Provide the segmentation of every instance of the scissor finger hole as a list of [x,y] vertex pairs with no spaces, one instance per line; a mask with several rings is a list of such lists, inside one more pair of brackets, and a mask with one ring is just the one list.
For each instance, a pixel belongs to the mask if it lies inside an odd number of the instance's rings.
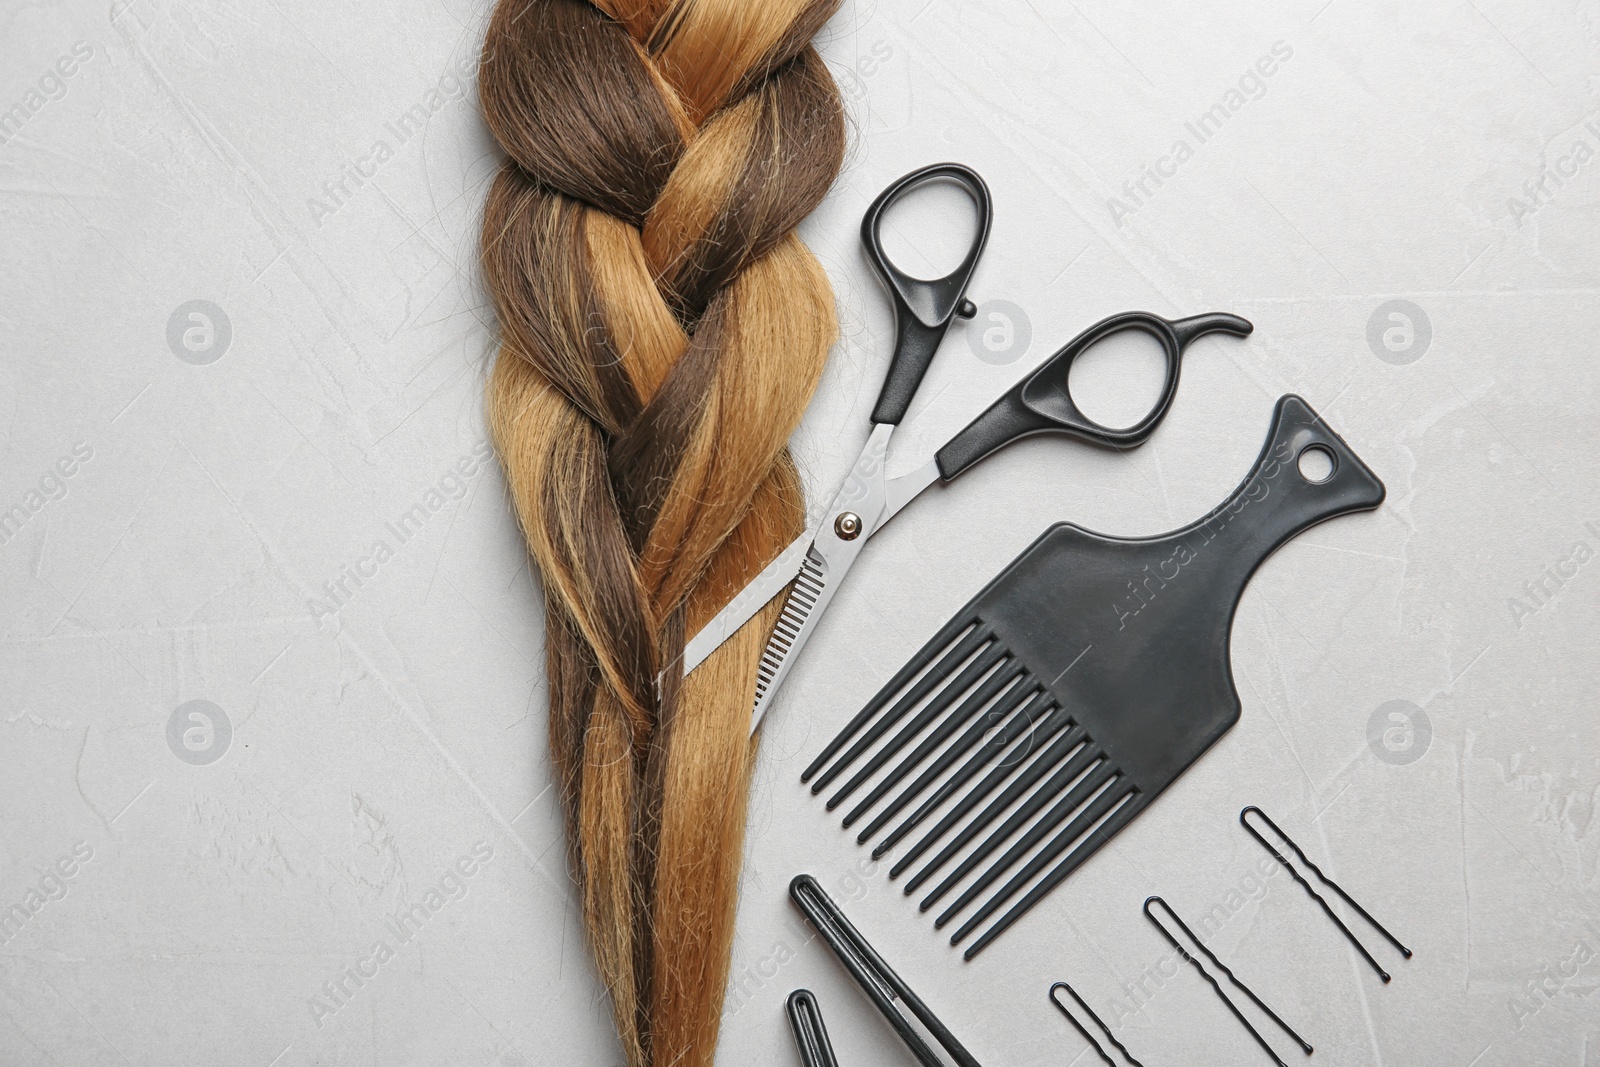
[[1083,415],[1105,429],[1122,430],[1135,426],[1147,418],[1159,403],[1166,385],[1167,362],[1164,350],[1158,340],[1143,329],[1120,329],[1093,344],[1074,360],[1068,374],[1067,390],[1074,404]]
[[903,273],[919,280],[937,280],[951,274],[963,263],[977,238],[981,222],[978,205],[964,186],[951,178],[933,178],[907,191],[886,207],[880,222],[879,241],[888,260]]

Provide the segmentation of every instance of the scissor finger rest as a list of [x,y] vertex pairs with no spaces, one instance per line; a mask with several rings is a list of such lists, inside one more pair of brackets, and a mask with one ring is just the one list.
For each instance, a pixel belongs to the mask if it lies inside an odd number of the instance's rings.
[[[1143,443],[1166,416],[1178,386],[1183,353],[1192,341],[1213,331],[1246,337],[1254,327],[1247,320],[1231,314],[1213,313],[1172,321],[1148,312],[1127,312],[1107,318],[1086,329],[998,399],[987,410],[938,451],[936,458],[940,476],[947,481],[990,453],[1018,438],[1046,431],[1059,431],[1091,443],[1127,449]],[[1108,337],[1134,329],[1153,338],[1163,350],[1164,382],[1155,404],[1141,420],[1126,428],[1105,427],[1086,416],[1073,400],[1067,383],[1072,365],[1085,352]]]

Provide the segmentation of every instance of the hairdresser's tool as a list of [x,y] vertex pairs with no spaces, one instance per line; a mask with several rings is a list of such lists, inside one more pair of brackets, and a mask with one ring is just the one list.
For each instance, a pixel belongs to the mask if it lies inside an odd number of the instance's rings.
[[[1251,575],[1266,557],[1298,532],[1331,517],[1376,507],[1385,495],[1381,482],[1303,400],[1291,395],[1279,399],[1266,443],[1251,472],[1223,505],[1191,525],[1161,537],[1123,540],[1064,523],[1051,527],[928,642],[827,746],[801,776],[819,793],[848,769],[855,772],[826,802],[830,811],[872,782],[843,820],[849,828],[908,780],[859,833],[858,842],[873,838],[915,801],[921,801],[873,850],[880,857],[938,811],[942,817],[890,869],[897,878],[942,839],[947,842],[906,884],[908,896],[986,833],[921,902],[924,912],[953,891],[1004,845],[1005,851],[965,887],[935,921],[942,929],[1014,866],[1022,868],[958,927],[950,943],[960,943],[1026,887],[1026,894],[965,950],[970,960],[1146,807],[1238,720],[1241,708],[1228,659],[1233,612]],[[1307,452],[1325,452],[1332,472],[1313,482],[1299,466]]]
[[1231,984],[1241,991],[1285,1033],[1293,1039],[1308,1057],[1314,1049],[1274,1011],[1268,1006],[1205,946],[1178,914],[1160,896],[1150,896],[1144,903],[1143,910],[1147,918],[1173,947],[1210,985],[1230,1011],[1279,1067],[1288,1067],[1244,1015],[1211,973],[1184,947],[1163,922],[1156,917],[1152,905],[1158,905],[1215,968],[1221,972]]
[[[811,875],[797,875],[790,883],[790,897],[836,955],[860,987],[897,1032],[922,1067],[981,1067],[975,1059],[870,945]],[[827,1046],[826,1037],[813,999],[804,1020],[809,1030],[811,1014],[816,1019],[815,1033],[823,1035],[819,1049]],[[789,1014],[799,1042],[801,1023],[795,1021],[793,997]]]
[[1328,903],[1279,851],[1246,818],[1251,814],[1258,816],[1274,834],[1292,850],[1302,863],[1325,885],[1331,889],[1385,938],[1408,960],[1414,954],[1339,886],[1324,874],[1320,869],[1280,827],[1257,806],[1252,805],[1241,810],[1239,818],[1241,825],[1277,860],[1320,906],[1323,911],[1378,974],[1384,983],[1391,982],[1391,975],[1379,965],[1371,954],[1333,910]]
[[796,1044],[803,1067],[838,1067],[821,1013],[814,995],[807,989],[799,989],[792,992],[786,1001],[786,1010]]
[[[1247,336],[1252,324],[1234,315],[1208,314],[1173,322],[1141,311],[1114,315],[1089,328],[1034,370],[937,451],[935,458],[918,470],[891,480],[885,478],[885,460],[893,430],[905,415],[953,317],[976,313],[963,294],[987,241],[992,212],[988,189],[977,172],[957,164],[938,164],[905,175],[881,193],[863,218],[862,237],[871,261],[894,301],[897,341],[889,372],[871,417],[875,428],[817,530],[796,540],[713,619],[685,648],[684,671],[690,671],[798,575],[759,666],[752,732],[864,544],[902,508],[936,480],[949,481],[998,448],[1031,434],[1056,430],[1085,441],[1119,449],[1142,445],[1164,418],[1177,388],[1182,354],[1194,339],[1214,331]],[[891,263],[879,239],[884,211],[908,192],[934,180],[950,180],[964,189],[978,206],[979,224],[964,261],[943,278],[928,281],[911,277]],[[1096,343],[1127,330],[1139,330],[1158,341],[1165,355],[1165,382],[1155,405],[1138,423],[1123,429],[1106,428],[1086,417],[1073,402],[1067,383],[1072,363]]]
[[1114,1035],[1109,1028],[1068,983],[1061,981],[1051,986],[1048,995],[1049,999],[1069,1022],[1091,1045],[1101,1060],[1111,1067],[1121,1067],[1119,1061],[1113,1058],[1097,1036],[1090,1031],[1068,1008],[1057,996],[1057,990],[1064,990],[1104,1035],[1109,1042],[1121,1055],[1123,1060],[1132,1067],[1144,1067]]

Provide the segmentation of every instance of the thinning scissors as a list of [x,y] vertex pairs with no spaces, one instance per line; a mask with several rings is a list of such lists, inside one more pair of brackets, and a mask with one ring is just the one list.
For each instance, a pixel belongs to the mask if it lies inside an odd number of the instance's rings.
[[[909,502],[935,481],[949,481],[1007,443],[1041,432],[1057,431],[1087,442],[1125,450],[1143,444],[1165,417],[1177,389],[1182,354],[1194,339],[1212,332],[1248,336],[1253,325],[1238,316],[1218,312],[1172,321],[1147,312],[1126,312],[1106,318],[1082,332],[1021,380],[945,444],[919,469],[891,480],[885,477],[885,460],[893,431],[904,417],[953,317],[971,317],[976,310],[964,294],[987,242],[993,215],[989,189],[974,169],[947,162],[919,169],[890,184],[870,205],[862,222],[862,238],[870,261],[889,293],[895,309],[896,343],[888,374],[871,416],[874,429],[817,530],[798,537],[686,645],[683,662],[686,675],[793,580],[759,666],[751,730],[758,726],[774,695],[866,542]],[[880,233],[886,209],[915,189],[939,179],[956,183],[974,200],[980,221],[964,259],[944,278],[916,279],[897,268],[883,249]],[[1070,368],[1078,357],[1105,338],[1133,329],[1151,336],[1163,350],[1165,380],[1154,406],[1136,424],[1120,429],[1103,426],[1081,413],[1067,388]]]

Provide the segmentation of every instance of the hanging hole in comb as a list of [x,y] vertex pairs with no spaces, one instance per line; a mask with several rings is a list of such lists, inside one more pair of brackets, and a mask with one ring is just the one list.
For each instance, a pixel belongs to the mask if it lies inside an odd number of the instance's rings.
[[1297,466],[1300,475],[1308,482],[1315,484],[1324,483],[1332,477],[1337,465],[1333,454],[1323,445],[1311,445],[1301,450],[1298,457]]

